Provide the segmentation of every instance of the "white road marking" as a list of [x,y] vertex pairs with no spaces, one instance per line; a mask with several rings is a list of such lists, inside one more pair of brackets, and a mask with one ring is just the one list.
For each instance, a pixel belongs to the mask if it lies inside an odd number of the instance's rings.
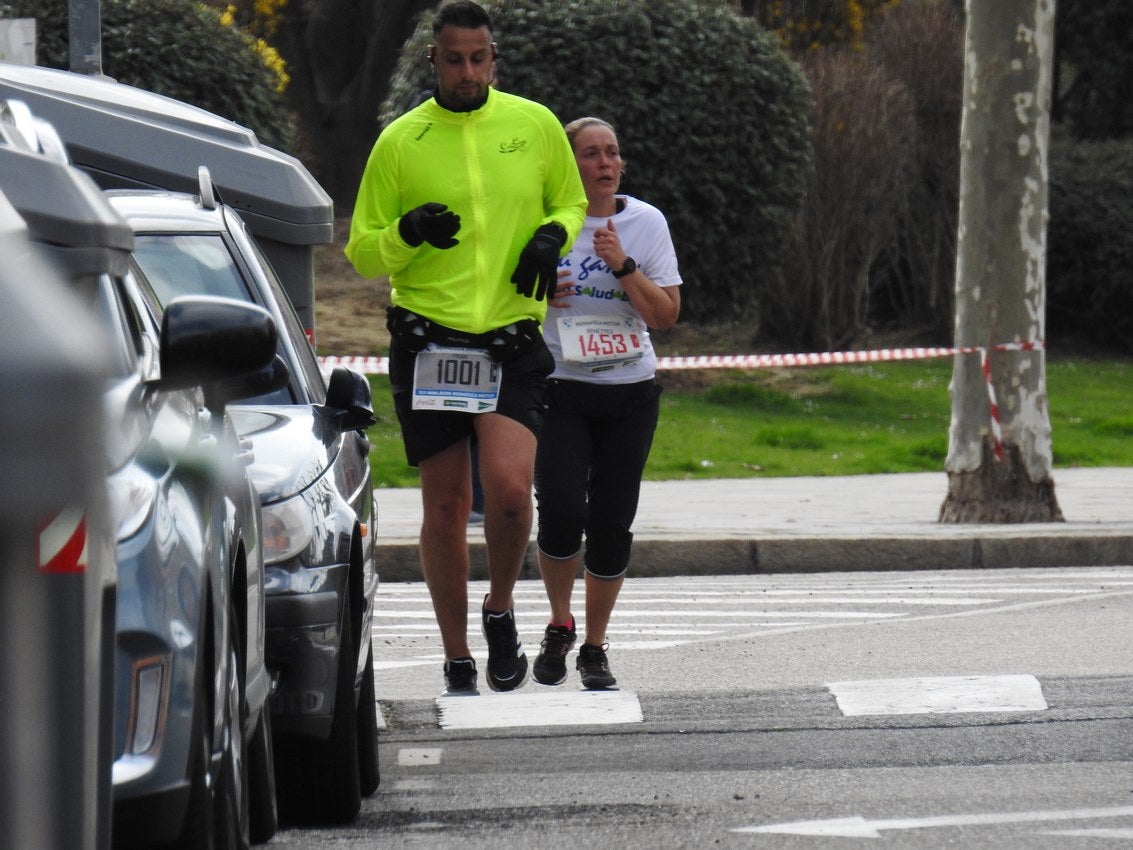
[[817,820],[737,828],[730,831],[742,833],[785,834],[829,837],[878,838],[883,830],[902,830],[938,827],[973,826],[1129,816],[1133,814],[1133,806],[1107,808],[950,815],[930,817],[877,820],[867,820],[861,816],[823,820]]
[[440,765],[442,756],[442,748],[401,748],[398,752],[398,765],[411,767],[433,765]]
[[629,691],[574,691],[566,689],[542,692],[533,691],[498,693],[482,693],[478,696],[441,696],[436,699],[441,728],[450,729],[509,728],[531,726],[596,725],[644,722],[641,707],[636,695]]
[[391,661],[385,662],[379,661],[375,662],[375,670],[386,670],[408,668],[429,665],[434,665],[438,663],[435,659],[418,659],[414,660]]
[[[979,576],[967,571],[848,578],[844,573],[807,577],[662,577],[627,581],[608,632],[619,650],[660,651],[679,645],[757,640],[768,636],[846,628],[861,623],[900,619],[915,622],[985,615],[1063,605],[1130,593],[1129,569],[1045,571],[1001,571]],[[374,666],[397,676],[397,669],[423,669],[441,658],[428,653],[441,643],[427,588],[420,582],[381,585],[373,631],[378,662]],[[529,656],[536,655],[548,612],[544,588],[539,580],[521,580],[515,587],[517,625]],[[488,582],[476,581],[469,584],[469,640],[475,658],[485,653],[480,634],[478,603]],[[584,624],[584,612],[577,611],[580,629]]]
[[928,713],[1039,711],[1048,708],[1038,680],[1032,675],[1003,675],[993,676],[932,677],[851,681],[827,684],[844,716],[921,714]]

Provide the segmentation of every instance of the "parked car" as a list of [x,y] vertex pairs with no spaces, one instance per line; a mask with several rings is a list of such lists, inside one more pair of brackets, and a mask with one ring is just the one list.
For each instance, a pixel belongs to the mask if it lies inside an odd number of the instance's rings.
[[164,304],[186,295],[208,294],[246,300],[269,311],[280,330],[279,355],[288,367],[290,381],[277,391],[235,400],[228,408],[240,435],[252,443],[254,459],[248,470],[260,495],[263,516],[268,665],[279,678],[272,702],[277,789],[281,819],[309,823],[347,822],[357,816],[363,795],[372,794],[380,783],[371,630],[374,598],[379,580],[374,563],[374,536],[377,520],[370,475],[369,442],[363,430],[374,422],[369,384],[363,376],[342,367],[326,379],[291,304],[269,262],[237,213],[218,200],[209,171],[200,169],[199,196],[150,190],[111,190],[105,194],[129,223],[136,239],[135,257]]
[[262,308],[232,299],[193,297],[161,302],[131,258],[133,233],[91,179],[67,163],[64,147],[48,126],[9,104],[22,121],[21,144],[0,146],[0,188],[28,223],[30,236],[97,315],[111,346],[112,373],[103,392],[108,438],[106,469],[109,507],[116,534],[117,585],[113,741],[100,744],[112,750],[113,839],[116,844],[243,847],[251,840],[266,840],[277,829],[268,703],[271,683],[265,664],[263,570],[259,503],[246,472],[248,455],[224,409],[231,396],[270,390],[284,376],[275,359],[278,336],[272,316]]

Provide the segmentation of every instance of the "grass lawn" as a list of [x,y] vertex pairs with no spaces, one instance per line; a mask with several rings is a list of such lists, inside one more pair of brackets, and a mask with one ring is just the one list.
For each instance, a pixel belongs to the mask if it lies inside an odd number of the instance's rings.
[[[735,370],[692,373],[661,372],[658,379],[665,385],[660,422],[645,475],[649,480],[841,475],[944,470],[951,406],[948,387],[952,374],[952,358],[932,360],[819,368]],[[1133,407],[1128,390],[1133,383],[1133,362],[1117,360],[1047,359],[1047,375],[1055,466],[1133,466]],[[410,487],[418,485],[417,471],[406,465],[386,376],[371,376],[378,423],[369,430],[374,483],[378,487]]]

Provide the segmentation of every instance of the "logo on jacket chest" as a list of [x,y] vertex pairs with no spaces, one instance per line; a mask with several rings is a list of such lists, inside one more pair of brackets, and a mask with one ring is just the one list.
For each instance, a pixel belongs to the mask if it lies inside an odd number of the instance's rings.
[[513,137],[510,141],[502,141],[499,145],[499,152],[502,154],[509,154],[526,150],[528,144],[527,140]]

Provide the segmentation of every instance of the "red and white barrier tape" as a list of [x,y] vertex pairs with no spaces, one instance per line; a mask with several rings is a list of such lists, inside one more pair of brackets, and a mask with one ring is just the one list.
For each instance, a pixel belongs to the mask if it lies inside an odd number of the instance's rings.
[[[989,349],[984,347],[969,346],[965,347],[923,347],[854,351],[781,354],[723,355],[672,357],[658,357],[657,370],[687,370],[723,368],[744,369],[823,366],[927,359],[953,356],[959,354],[978,354],[989,397],[989,412],[997,459],[1001,459],[1003,451],[1000,416],[991,375]],[[344,366],[364,374],[388,374],[388,358],[376,356],[325,356],[319,358],[323,368],[329,371],[337,366]],[[1043,349],[1043,342],[1018,342],[993,345],[990,351],[1034,351]]]

